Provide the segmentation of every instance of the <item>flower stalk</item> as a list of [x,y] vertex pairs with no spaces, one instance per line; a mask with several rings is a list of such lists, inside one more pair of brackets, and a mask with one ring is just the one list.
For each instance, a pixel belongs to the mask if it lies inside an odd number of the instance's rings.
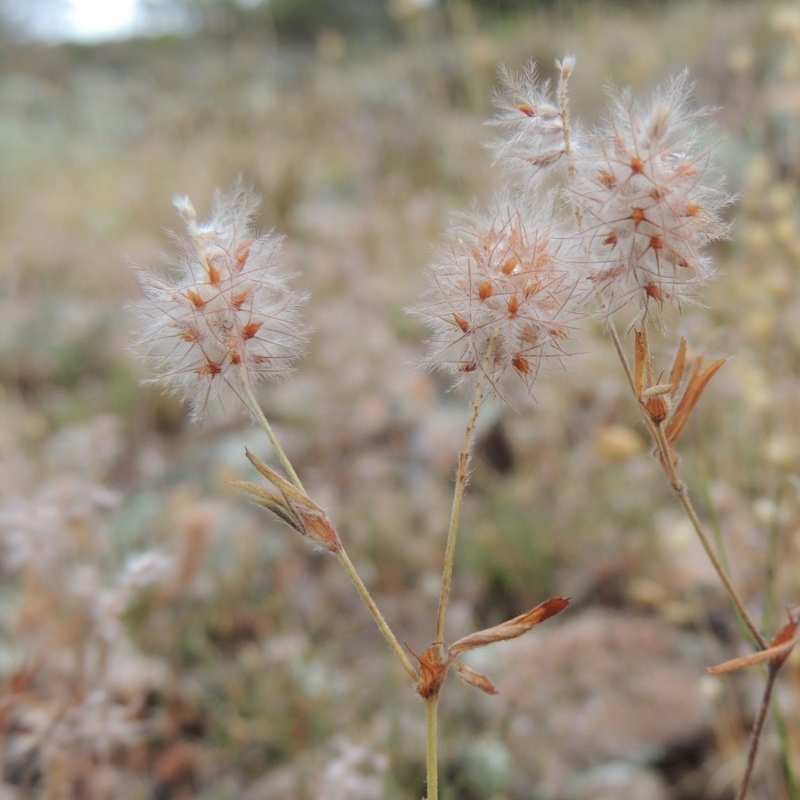
[[483,366],[492,360],[495,342],[491,340],[488,345],[473,396],[461,450],[458,457],[456,476],[451,513],[446,542],[440,593],[434,638],[434,642],[444,642],[446,614],[451,590],[456,548],[464,496],[469,478],[469,466],[478,414],[484,398],[485,374]]

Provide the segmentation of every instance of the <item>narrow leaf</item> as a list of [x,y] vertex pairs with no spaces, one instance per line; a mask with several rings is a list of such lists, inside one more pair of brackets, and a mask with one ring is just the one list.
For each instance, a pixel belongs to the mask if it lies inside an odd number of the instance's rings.
[[491,628],[482,630],[469,635],[453,643],[448,649],[448,654],[451,658],[463,652],[485,646],[496,642],[509,640],[521,636],[532,628],[563,610],[569,604],[569,598],[551,598],[525,613]]
[[669,380],[673,387],[673,393],[676,392],[681,382],[685,368],[687,346],[685,338],[682,337],[670,371]]
[[260,488],[252,484],[244,484],[242,487],[261,498],[266,506],[303,535],[307,535],[330,552],[336,553],[342,548],[338,534],[321,507],[314,503],[303,490],[297,487],[246,449],[246,456],[254,467],[277,488],[280,494]]
[[490,695],[498,694],[498,691],[489,678],[475,671],[458,660],[452,662],[457,675],[466,683]]
[[686,425],[702,393],[711,379],[727,360],[723,358],[715,360],[708,368],[701,372],[703,360],[701,356],[693,365],[687,387],[666,427],[665,433],[668,443],[674,443]]
[[277,472],[256,457],[248,450],[246,450],[246,456],[252,465],[280,491],[288,501],[301,502],[308,502],[307,496],[293,484]]
[[251,500],[256,504],[266,509],[277,516],[285,523],[302,534],[305,533],[298,517],[294,514],[294,510],[287,505],[283,496],[264,488],[245,481],[232,480],[231,485],[247,492],[252,495]]
[[769,662],[770,667],[777,670],[781,667],[800,640],[800,618],[796,619],[790,615],[790,620],[776,633],[767,649],[730,660],[718,665],[706,668],[708,672],[715,675],[730,672],[745,667]]
[[790,640],[790,641],[744,656],[733,659],[711,667],[706,668],[707,672],[714,675],[724,674],[741,668],[755,665],[770,661],[773,659],[785,659],[797,643],[795,639]]
[[283,496],[264,488],[250,482],[239,480],[233,480],[229,483],[235,487],[245,491],[259,498],[263,503],[278,504],[282,504],[284,500]]

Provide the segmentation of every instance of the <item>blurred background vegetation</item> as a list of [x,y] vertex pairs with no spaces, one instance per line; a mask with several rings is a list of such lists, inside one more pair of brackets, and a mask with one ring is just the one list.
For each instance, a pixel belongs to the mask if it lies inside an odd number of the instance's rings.
[[[795,3],[703,0],[664,2],[497,2],[148,0],[144,18],[160,33],[93,45],[41,41],[38,26],[67,12],[56,0],[1,1],[0,10],[0,663],[4,786],[10,796],[210,798],[409,798],[423,795],[422,712],[342,574],[230,490],[228,480],[246,476],[244,446],[267,457],[267,443],[242,421],[211,420],[198,430],[175,400],[138,384],[147,371],[126,350],[136,323],[125,306],[139,291],[131,264],[165,264],[174,194],[188,193],[203,216],[215,186],[226,190],[241,173],[264,198],[260,226],[286,235],[286,260],[312,295],[307,314],[316,331],[307,359],[290,383],[263,389],[264,404],[313,496],[328,510],[400,639],[420,652],[432,634],[440,558],[466,401],[410,365],[426,334],[402,313],[421,287],[423,270],[451,213],[485,202],[504,183],[484,148],[498,66],[537,61],[544,76],[565,52],[578,55],[570,106],[587,127],[598,119],[609,82],[644,92],[685,66],[697,81],[697,102],[718,108],[718,156],[737,195],[733,239],[715,252],[721,273],[700,307],[683,310],[653,349],[666,364],[681,334],[696,353],[733,357],[712,384],[683,443],[684,470],[735,576],[769,633],[797,598],[800,515],[800,284],[797,277],[800,158],[800,10]],[[465,518],[449,634],[453,638],[525,610],[551,594],[573,595],[573,607],[526,647],[509,644],[480,665],[503,691],[486,700],[455,684],[444,695],[443,774],[448,798],[510,800],[614,796],[680,800],[734,797],[760,674],[706,684],[702,667],[736,654],[742,638],[653,461],[603,326],[589,323],[565,372],[543,376],[536,405],[513,413],[489,407],[481,431]],[[796,663],[785,674],[753,797],[798,799],[800,681]],[[115,597],[132,554],[156,549],[172,566],[118,610],[113,633],[101,632],[98,598]],[[115,739],[91,713],[91,686],[103,686],[103,708],[120,710],[132,733]],[[687,696],[694,700],[669,730],[647,728],[647,720],[669,720]],[[649,697],[607,694],[622,684],[656,687]]]

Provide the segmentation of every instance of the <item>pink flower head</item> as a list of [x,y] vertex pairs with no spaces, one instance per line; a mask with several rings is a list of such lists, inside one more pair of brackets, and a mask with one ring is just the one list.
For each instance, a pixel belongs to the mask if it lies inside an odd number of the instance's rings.
[[231,399],[250,407],[246,392],[263,379],[283,378],[304,349],[307,334],[299,322],[298,309],[304,298],[291,290],[279,260],[282,240],[273,234],[257,235],[250,226],[259,201],[238,184],[230,195],[216,195],[210,219],[199,225],[188,197],[177,197],[174,204],[184,220],[190,241],[181,241],[173,279],[162,279],[141,270],[139,276],[145,296],[136,307],[146,324],[135,348],[155,361],[159,374],[150,382],[166,384],[190,402],[193,419],[201,419],[211,398],[225,406]]
[[498,383],[507,376],[515,378],[530,392],[539,369],[546,359],[563,356],[562,345],[575,318],[572,301],[577,283],[560,259],[561,237],[554,223],[537,228],[526,222],[526,218],[505,199],[495,204],[488,222],[477,215],[468,217],[450,231],[440,261],[429,268],[430,286],[412,313],[424,320],[432,330],[429,352],[423,363],[430,368],[441,368],[457,376],[459,384],[473,375],[485,374],[495,392],[503,398]]
[[678,305],[692,298],[694,287],[710,278],[713,272],[710,260],[703,252],[703,246],[726,235],[727,227],[719,213],[730,199],[724,190],[724,180],[712,161],[710,150],[700,142],[702,112],[690,110],[691,87],[684,72],[655,94],[648,104],[635,102],[629,91],[612,94],[612,107],[607,125],[595,134],[592,149],[576,158],[577,175],[572,194],[583,218],[583,237],[592,279],[603,293],[611,312],[629,303],[633,305],[639,323],[666,304]]

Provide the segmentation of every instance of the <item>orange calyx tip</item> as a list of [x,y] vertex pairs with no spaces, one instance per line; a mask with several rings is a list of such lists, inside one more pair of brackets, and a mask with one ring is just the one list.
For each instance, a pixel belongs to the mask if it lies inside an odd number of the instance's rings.
[[468,320],[456,313],[454,313],[453,316],[455,322],[460,329],[465,333],[469,332],[470,326]]
[[244,266],[249,256],[250,250],[253,240],[247,240],[239,245],[236,250],[236,258],[235,262],[237,267],[240,269]]
[[658,301],[659,302],[663,302],[664,298],[664,295],[661,289],[657,284],[651,282],[646,284],[645,284],[643,288],[647,296]]
[[512,274],[519,263],[519,259],[515,256],[512,255],[504,261],[500,268],[502,273],[507,276]]
[[194,328],[186,328],[180,335],[181,340],[191,343],[195,343],[200,341],[200,335],[199,331]]
[[196,374],[203,376],[214,376],[218,374],[223,370],[220,364],[209,360],[207,360],[205,364],[196,370]]
[[264,323],[260,321],[258,322],[251,322],[246,325],[245,326],[242,331],[242,337],[246,340],[252,339],[257,333]]
[[214,286],[219,286],[221,280],[221,276],[219,271],[209,259],[206,259],[207,272],[208,276],[209,283]]
[[645,210],[640,207],[634,207],[631,212],[630,219],[637,225],[642,222],[646,220]]
[[598,179],[602,185],[608,188],[614,187],[616,184],[616,179],[613,173],[601,167],[598,171]]
[[249,291],[245,291],[239,293],[232,296],[231,301],[232,306],[236,309],[240,309],[249,296]]
[[191,289],[187,289],[186,296],[189,300],[196,308],[201,309],[205,306],[205,301],[199,293],[195,290]]
[[523,356],[517,353],[511,360],[512,366],[521,374],[526,375],[530,373],[531,369],[530,362]]
[[697,216],[701,210],[701,206],[694,202],[687,202],[684,209],[684,215],[691,217]]

